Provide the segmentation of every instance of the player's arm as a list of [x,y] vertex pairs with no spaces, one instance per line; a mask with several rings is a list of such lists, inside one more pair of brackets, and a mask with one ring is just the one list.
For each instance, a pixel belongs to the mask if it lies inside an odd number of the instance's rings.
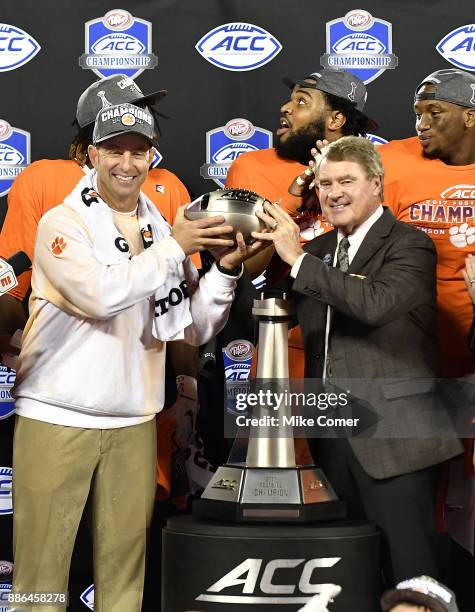
[[[0,257],[6,260],[20,251],[25,252],[31,261],[33,256],[34,246],[38,222],[41,215],[38,191],[35,187],[35,168],[29,166],[14,180],[8,196],[8,209],[0,235]],[[11,335],[18,329],[22,329],[26,321],[26,317],[22,303],[30,287],[31,271],[26,271],[18,277],[18,285],[8,293],[0,296],[0,335],[6,336]]]
[[0,295],[0,354],[9,350],[9,340],[16,330],[23,329],[26,322],[26,316],[22,304],[19,300],[8,294]]

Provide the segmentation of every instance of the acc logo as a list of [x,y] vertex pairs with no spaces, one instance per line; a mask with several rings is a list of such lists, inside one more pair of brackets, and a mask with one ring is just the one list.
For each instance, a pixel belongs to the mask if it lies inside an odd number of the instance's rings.
[[449,200],[470,200],[475,199],[475,185],[471,184],[457,184],[457,185],[450,187],[440,194],[442,199]]
[[273,137],[270,131],[256,127],[246,119],[238,118],[231,120],[224,126],[206,132],[206,163],[200,168],[200,173],[203,178],[211,179],[222,188],[224,188],[229,167],[236,158],[243,153],[260,149],[272,148]]
[[449,62],[460,68],[471,71],[475,71],[475,24],[468,24],[455,29],[446,35],[436,46],[437,51]]
[[27,33],[16,26],[0,23],[0,72],[4,72],[13,70],[25,64],[29,61],[39,52],[41,48],[37,41]]
[[10,604],[8,600],[8,596],[12,589],[12,584],[0,582],[0,612],[9,612],[11,609]]
[[[206,593],[199,595],[195,600],[222,603],[263,604],[303,604],[309,601],[313,595],[321,592],[324,587],[324,583],[320,584],[311,581],[313,573],[316,569],[333,567],[342,559],[337,557],[331,558],[318,558],[307,560],[301,558],[293,559],[274,559],[266,562],[262,559],[248,558],[225,575],[207,589]],[[243,595],[231,595],[221,594],[223,590],[240,585]],[[279,573],[278,583],[273,582],[275,572]],[[288,576],[283,584],[283,576]],[[256,591],[262,595],[257,597]],[[325,579],[325,583],[332,582]]]
[[8,467],[0,467],[0,515],[13,514],[12,497],[12,479],[13,473],[12,468]]
[[271,61],[282,49],[280,42],[264,29],[252,24],[239,22],[221,25],[204,35],[198,42],[195,48],[209,62],[222,69],[233,71],[243,71],[256,69]]
[[366,139],[367,139],[374,144],[377,145],[387,144],[388,142],[387,140],[377,135],[371,133],[367,133],[366,135]]
[[14,370],[10,370],[0,365],[0,420],[8,418],[10,416],[14,413],[14,401],[11,395],[11,389],[15,381],[16,373]]
[[94,610],[94,584],[91,584],[88,588],[84,590],[80,597],[81,602],[87,606],[90,610]]
[[0,119],[0,197],[6,195],[10,189],[14,179],[22,172],[31,161],[30,146],[30,133],[20,129],[12,127],[8,122]]
[[350,71],[357,76],[365,83],[369,83],[382,74],[384,70],[396,68],[398,62],[397,58],[392,52],[392,24],[387,21],[373,17],[368,11],[357,9],[349,12],[343,17],[326,23],[326,53],[321,56],[321,63],[323,67]]
[[129,12],[121,9],[115,9],[108,12],[104,17],[91,20],[85,23],[85,52],[79,59],[79,65],[84,69],[90,69],[100,78],[118,74],[125,74],[131,78],[138,76],[146,69],[154,69],[157,65],[157,58],[152,52],[152,24],[145,20],[133,17]]
[[227,346],[223,348],[223,357],[225,380],[230,382],[243,381],[248,379],[250,374],[252,363],[252,359],[254,351],[254,345],[250,342],[244,339],[238,339],[230,342]]

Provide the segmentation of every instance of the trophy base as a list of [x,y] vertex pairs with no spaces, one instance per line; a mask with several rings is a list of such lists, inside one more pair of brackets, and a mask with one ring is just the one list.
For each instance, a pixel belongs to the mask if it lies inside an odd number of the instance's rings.
[[220,466],[200,498],[193,503],[193,515],[197,517],[229,522],[284,522],[289,523],[324,522],[345,518],[347,514],[346,502],[340,501],[322,471],[314,466],[289,468],[254,468],[229,465]]

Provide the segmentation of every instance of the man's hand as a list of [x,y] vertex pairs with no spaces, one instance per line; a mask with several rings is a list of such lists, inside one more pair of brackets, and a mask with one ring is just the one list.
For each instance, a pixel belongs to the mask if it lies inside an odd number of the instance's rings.
[[468,292],[473,304],[475,305],[475,258],[470,253],[465,260],[465,264],[466,268],[463,272],[463,274]]
[[300,232],[299,228],[289,215],[276,204],[267,203],[264,207],[264,214],[257,210],[256,215],[265,222],[268,227],[272,230],[272,233],[262,232],[252,232],[251,236],[260,241],[273,242],[276,251],[283,261],[292,266],[302,253],[304,252],[300,245],[300,240],[299,236]]
[[208,218],[191,221],[185,218],[184,213],[187,204],[178,208],[176,217],[171,232],[172,236],[178,243],[187,256],[199,251],[219,247],[231,248],[234,244],[234,239],[224,237],[233,233],[233,228],[229,225],[223,225],[225,218],[221,215]]
[[306,193],[308,191],[314,188],[316,184],[316,180],[315,173],[321,157],[321,152],[324,147],[328,145],[328,140],[316,140],[316,146],[310,151],[312,158],[308,163],[308,166],[303,173],[296,177],[288,189],[289,193],[298,197],[303,197]]
[[259,239],[249,245],[245,243],[243,236],[241,232],[236,232],[236,239],[237,247],[230,249],[209,249],[216,261],[218,261],[221,267],[231,271],[232,270],[237,268],[246,260],[252,257],[268,245]]
[[308,164],[308,167],[300,174],[295,178],[289,187],[288,190],[289,193],[297,197],[302,197],[307,194],[307,192],[315,186],[315,175],[314,173],[315,163],[312,159]]

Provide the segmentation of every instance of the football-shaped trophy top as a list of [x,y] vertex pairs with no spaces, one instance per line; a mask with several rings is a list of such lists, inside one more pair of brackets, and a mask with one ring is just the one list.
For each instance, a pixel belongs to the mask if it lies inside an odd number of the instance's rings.
[[230,225],[234,228],[234,237],[237,231],[241,231],[246,243],[250,243],[253,239],[251,235],[251,231],[260,231],[265,228],[265,224],[256,216],[255,212],[259,210],[263,212],[263,204],[269,201],[254,192],[244,189],[233,188],[218,190],[202,195],[192,202],[185,210],[185,217],[190,220],[193,220],[212,217],[217,215],[221,215],[225,217],[225,224]]

